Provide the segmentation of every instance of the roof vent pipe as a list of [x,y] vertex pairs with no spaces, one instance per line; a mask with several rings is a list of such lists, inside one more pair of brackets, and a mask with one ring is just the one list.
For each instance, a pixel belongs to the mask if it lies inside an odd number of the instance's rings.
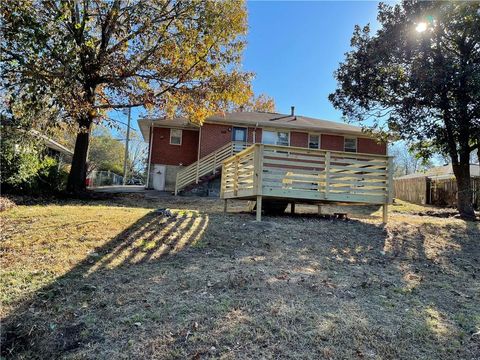
[[294,116],[295,114],[295,107],[293,106],[291,106],[291,116]]

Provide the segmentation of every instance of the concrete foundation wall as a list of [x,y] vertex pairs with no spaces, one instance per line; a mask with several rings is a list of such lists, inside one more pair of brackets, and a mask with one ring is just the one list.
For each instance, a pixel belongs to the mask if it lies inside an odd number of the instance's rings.
[[166,168],[165,189],[167,191],[174,191],[175,189],[176,177],[177,173],[182,166],[167,165]]
[[[177,173],[182,166],[168,165],[166,165],[165,172],[166,172],[165,177],[165,191],[172,191],[172,193],[175,189],[175,187],[176,177]],[[153,163],[150,170],[149,179],[149,188],[153,190],[153,184],[154,168]]]

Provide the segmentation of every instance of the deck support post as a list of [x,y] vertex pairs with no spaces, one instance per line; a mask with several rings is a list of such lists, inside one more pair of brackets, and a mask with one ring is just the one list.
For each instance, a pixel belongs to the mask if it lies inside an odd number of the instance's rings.
[[225,199],[224,202],[224,204],[223,213],[227,213],[227,201],[229,200]]
[[383,224],[387,224],[388,218],[388,203],[387,205],[386,203],[382,205],[383,209],[383,216],[382,220]]
[[320,205],[318,205],[318,215],[322,215],[322,206]]
[[291,202],[291,214],[294,214],[295,212],[295,202]]
[[256,221],[261,221],[262,203],[262,197],[261,195],[257,195],[256,200]]

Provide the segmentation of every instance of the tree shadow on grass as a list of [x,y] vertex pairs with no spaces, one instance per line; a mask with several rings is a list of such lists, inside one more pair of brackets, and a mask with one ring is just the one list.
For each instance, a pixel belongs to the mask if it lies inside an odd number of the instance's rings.
[[[94,302],[97,291],[114,293],[116,287],[127,284],[140,274],[135,274],[136,269],[141,272],[143,265],[158,261],[160,274],[162,261],[169,258],[173,259],[182,251],[195,251],[190,248],[199,242],[208,226],[209,220],[208,215],[185,211],[176,213],[172,216],[166,217],[156,211],[151,211],[103,246],[97,248],[66,274],[58,278],[51,284],[39,290],[30,298],[17,306],[9,316],[2,320],[2,355],[7,357],[48,358],[56,358],[67,352],[89,343],[102,340],[99,336],[89,331],[90,325],[83,319],[96,318],[88,315],[89,302]],[[98,308],[89,310],[101,313],[106,311],[102,307],[112,305],[105,303]],[[133,264],[135,269],[131,272]],[[111,270],[115,270],[114,276]],[[62,319],[58,318],[61,313]]]
[[[369,322],[381,324],[387,321],[401,322],[405,325],[395,334],[382,333],[384,338],[402,342],[413,351],[427,357],[434,353],[441,354],[447,358],[467,358],[475,354],[480,355],[480,343],[474,334],[480,328],[480,313],[476,309],[480,306],[477,295],[480,288],[480,232],[477,224],[473,222],[439,225],[429,222],[418,225],[406,223],[398,224],[394,227],[388,227],[383,240],[378,236],[358,236],[352,243],[352,239],[341,241],[333,246],[333,257],[338,265],[338,274],[350,270],[357,273],[358,280],[349,284],[347,292],[356,299],[367,298],[377,299],[378,312],[365,307],[364,313],[369,315]],[[416,343],[408,342],[412,335],[417,339]],[[357,301],[358,306],[366,303],[363,301]]]
[[[420,230],[407,224],[388,232],[384,227],[360,221],[324,220],[314,216],[264,217],[265,222],[257,223],[251,214],[203,214],[179,212],[176,218],[161,217],[151,212],[89,256],[69,273],[36,293],[33,299],[22,304],[5,322],[3,350],[7,356],[22,358],[96,357],[101,358],[176,358],[229,357],[352,358],[359,357],[407,358],[416,357],[461,358],[475,353],[475,349],[448,354],[448,341],[457,341],[458,336],[447,333],[439,341],[434,316],[449,324],[463,311],[468,316],[474,309],[456,310],[455,306],[470,306],[471,282],[466,278],[472,271],[461,267],[474,265],[475,248],[464,238],[475,236],[477,229],[453,226],[448,229],[446,244],[438,249],[437,258],[451,260],[436,264],[430,254],[435,228],[427,224]],[[457,295],[441,288],[445,283],[464,295]],[[207,248],[191,248],[200,239]],[[466,317],[465,329],[473,322]],[[418,312],[405,312],[407,307]]]

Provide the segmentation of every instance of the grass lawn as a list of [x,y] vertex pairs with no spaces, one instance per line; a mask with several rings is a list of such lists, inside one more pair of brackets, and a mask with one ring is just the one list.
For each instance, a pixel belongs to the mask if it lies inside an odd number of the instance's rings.
[[[417,359],[480,359],[480,224],[442,216],[445,211],[399,202],[392,209],[388,226],[381,225],[380,209],[349,207],[350,220],[332,220],[314,215],[316,208],[297,205],[299,214],[265,218],[258,224],[242,202],[232,203],[228,214],[222,214],[223,204],[220,200],[196,198],[177,198],[145,199],[139,194],[119,197],[109,201],[82,202],[68,201],[38,205],[21,205],[0,214],[1,246],[2,355],[7,358],[126,359],[234,358]],[[174,216],[168,217],[156,212],[156,208],[170,208]],[[335,211],[330,207],[324,207],[325,212]]]

